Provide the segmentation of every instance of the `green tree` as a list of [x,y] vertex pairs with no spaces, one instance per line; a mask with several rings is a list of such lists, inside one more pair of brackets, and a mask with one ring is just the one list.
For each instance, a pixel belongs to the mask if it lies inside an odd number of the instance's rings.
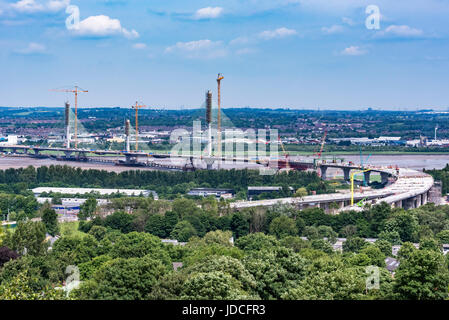
[[385,255],[377,246],[373,245],[369,245],[360,250],[360,254],[365,254],[369,257],[370,261],[370,265],[374,265],[380,267],[385,267],[385,260],[386,256]]
[[443,244],[449,244],[449,230],[444,230],[440,232],[436,235],[436,237],[442,245]]
[[141,258],[128,258],[130,259],[118,258],[104,263],[94,275],[92,280],[82,284],[79,290],[75,290],[74,296],[79,299],[121,300],[143,300],[152,290],[153,286],[157,283],[158,279],[168,272],[168,268],[159,261],[150,256],[146,256]]
[[359,276],[355,270],[347,269],[343,270],[339,270],[328,273],[324,272],[317,273],[307,278],[300,283],[298,287],[292,288],[282,295],[282,299],[291,300],[360,300],[364,298],[365,286],[365,279]]
[[41,290],[35,290],[29,286],[29,277],[26,271],[22,271],[15,276],[11,281],[5,282],[0,284],[0,300],[66,300],[63,290],[56,290],[52,287],[48,286]]
[[392,247],[391,243],[385,240],[377,240],[374,245],[378,248],[379,248],[382,253],[387,257],[391,257],[392,255]]
[[170,235],[173,238],[181,242],[187,242],[189,239],[197,234],[197,232],[191,223],[187,221],[179,221],[175,226],[173,230]]
[[240,282],[228,274],[219,271],[203,273],[205,272],[195,273],[188,277],[184,285],[184,290],[183,288],[181,299],[186,300],[229,300],[248,299],[250,298],[247,293],[242,290],[242,286]]
[[211,272],[218,271],[223,272],[230,275],[241,283],[243,290],[248,292],[252,292],[256,287],[256,282],[254,278],[250,272],[245,268],[241,261],[235,258],[227,256],[211,256],[203,259],[188,267],[185,271],[189,273],[202,272]]
[[432,250],[437,252],[441,252],[441,246],[438,241],[437,239],[431,238],[423,238],[425,239],[421,239],[420,243],[419,250]]
[[288,248],[292,249],[294,252],[298,252],[305,248],[309,248],[310,246],[310,242],[306,240],[304,240],[298,236],[289,236],[285,237],[280,240],[280,244],[285,247]]
[[206,234],[203,238],[205,244],[217,244],[225,246],[232,246],[232,245],[230,241],[232,237],[232,232],[230,231],[225,231],[217,230],[215,231],[211,231]]
[[168,265],[170,264],[170,260],[166,251],[164,245],[159,238],[153,235],[145,233],[132,232],[130,233],[121,235],[116,239],[114,244],[109,253],[113,258],[124,258],[126,259],[136,257],[142,257],[149,255],[162,261]]
[[333,248],[331,244],[327,241],[323,239],[316,239],[311,241],[311,248],[315,249],[316,250],[320,250],[328,254],[332,254],[333,252]]
[[167,236],[166,231],[165,224],[165,220],[163,216],[158,214],[154,214],[149,217],[145,226],[145,231],[156,236],[161,238],[165,238]]
[[106,227],[101,226],[97,225],[95,225],[89,230],[88,234],[94,236],[97,241],[101,241],[106,235],[108,231]]
[[50,208],[45,208],[43,211],[42,217],[42,221],[44,224],[46,228],[47,233],[48,233],[53,236],[55,236],[60,233],[59,232],[59,227],[57,218],[57,214],[55,210]]
[[317,228],[313,226],[308,226],[304,227],[302,235],[308,239],[310,241],[315,240],[320,238],[319,233]]
[[343,244],[343,251],[346,252],[353,252],[357,253],[364,248],[370,244],[362,238],[356,237],[353,238],[350,238],[346,240]]
[[398,245],[402,243],[400,235],[398,231],[383,231],[379,234],[378,239],[381,240],[387,241],[393,245]]
[[308,261],[299,254],[293,252],[293,250],[282,247],[276,247],[257,251],[251,251],[242,261],[246,269],[252,274],[256,281],[257,285],[256,291],[262,299],[279,299],[284,292],[293,287],[306,276],[308,265]]
[[396,271],[394,288],[394,292],[402,299],[413,300],[432,300],[436,299],[440,300],[448,298],[449,272],[447,269],[443,255],[437,252],[430,250],[414,250],[408,258],[401,260],[401,264]]
[[97,208],[97,201],[95,198],[91,197],[90,196],[80,207],[80,211],[78,215],[78,218],[81,220],[85,220],[92,217],[95,212]]
[[275,237],[270,235],[266,235],[262,233],[253,233],[240,238],[236,242],[236,246],[242,250],[247,251],[269,249],[274,247],[279,246],[279,242]]
[[334,231],[332,227],[328,226],[319,226],[317,229],[319,237],[322,238],[327,238],[328,241],[333,244],[334,243],[338,240],[337,239],[338,234]]
[[298,230],[296,226],[296,224],[294,220],[283,215],[274,219],[273,220],[269,226],[270,234],[275,236],[279,239],[288,236],[294,236],[298,234]]
[[123,233],[128,233],[134,231],[133,228],[133,216],[124,212],[122,212],[118,211],[106,217],[104,224],[106,227],[110,227],[110,228],[119,230]]
[[409,258],[416,249],[413,243],[408,242],[404,242],[399,250],[397,254],[397,256],[400,261],[403,261],[409,259]]
[[45,254],[49,245],[45,242],[46,236],[46,230],[45,225],[41,222],[35,222],[29,221],[27,222],[18,222],[17,226],[14,232],[9,236],[5,240],[5,244],[13,250],[17,252],[22,254],[39,255]]
[[231,230],[232,230],[235,237],[237,239],[240,237],[247,235],[249,232],[249,222],[247,218],[241,212],[237,212],[232,215],[231,222]]
[[303,187],[297,189],[294,195],[294,197],[303,198],[308,195],[307,189]]

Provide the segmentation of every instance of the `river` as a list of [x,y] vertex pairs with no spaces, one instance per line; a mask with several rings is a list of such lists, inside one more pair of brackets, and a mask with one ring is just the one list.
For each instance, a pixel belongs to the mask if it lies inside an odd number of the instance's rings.
[[[428,154],[430,155],[420,154],[406,154],[404,155],[371,155],[365,164],[372,165],[387,166],[391,165],[418,170],[427,169],[443,169],[449,162],[449,155],[444,155],[440,154],[436,155]],[[21,168],[30,166],[41,167],[39,166],[62,165],[66,165],[74,167],[79,167],[83,169],[95,169],[119,172],[138,169],[141,170],[154,170],[150,168],[136,168],[120,166],[116,166],[112,164],[89,162],[59,161],[51,159],[38,159],[26,157],[4,157],[0,157],[0,169],[17,168]],[[342,156],[337,156],[337,158],[344,158],[346,162],[351,161],[356,164],[360,164],[360,156],[356,155],[346,155]],[[292,160],[298,158],[292,156]],[[369,156],[365,155],[365,159]],[[224,166],[222,167],[226,168],[229,166]],[[169,159],[164,161],[170,161]],[[242,166],[236,166],[241,168]]]

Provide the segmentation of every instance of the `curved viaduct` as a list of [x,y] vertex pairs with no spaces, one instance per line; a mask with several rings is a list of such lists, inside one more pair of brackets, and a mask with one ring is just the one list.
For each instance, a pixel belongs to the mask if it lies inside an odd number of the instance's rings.
[[[369,172],[380,172],[382,182],[388,184],[382,189],[372,190],[354,193],[354,201],[357,202],[363,200],[373,204],[381,202],[386,202],[392,206],[407,209],[416,208],[430,202],[432,188],[434,187],[434,181],[431,176],[422,172],[410,169],[403,169],[376,167],[366,167],[372,171],[365,172],[365,178],[369,181]],[[249,207],[272,206],[280,203],[293,205],[299,209],[304,209],[314,207],[322,208],[327,212],[337,212],[347,210],[360,210],[361,208],[357,206],[351,206],[351,192],[339,193],[306,196],[301,198],[288,198],[253,201],[244,201],[232,203],[231,207],[238,209],[249,208]],[[336,164],[330,164],[319,164],[322,174],[322,178],[325,178],[327,169],[331,167],[342,169],[345,177],[348,181],[352,170],[360,171],[360,167],[352,165]]]

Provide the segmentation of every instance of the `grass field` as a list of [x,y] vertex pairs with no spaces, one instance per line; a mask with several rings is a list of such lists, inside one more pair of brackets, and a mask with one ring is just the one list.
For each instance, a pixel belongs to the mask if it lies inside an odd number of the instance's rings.
[[86,236],[86,234],[78,230],[79,222],[77,221],[73,222],[68,222],[60,223],[60,232],[61,236],[69,236],[82,237]]

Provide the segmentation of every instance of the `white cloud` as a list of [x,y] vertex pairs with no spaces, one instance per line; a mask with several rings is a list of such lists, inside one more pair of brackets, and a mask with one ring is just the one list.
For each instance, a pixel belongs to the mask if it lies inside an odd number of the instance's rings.
[[148,46],[144,43],[135,43],[133,46],[134,49],[144,49]]
[[270,30],[264,31],[259,34],[259,37],[266,40],[277,38],[283,38],[289,36],[296,35],[297,33],[297,31],[293,29],[289,29],[284,27],[273,30]]
[[355,25],[355,23],[352,19],[347,17],[343,17],[342,20],[343,23],[348,25],[351,26]]
[[34,0],[21,0],[16,3],[11,4],[11,7],[17,11],[27,13],[32,13],[40,11],[43,11],[45,8],[42,4],[38,3]]
[[410,26],[404,25],[390,25],[390,26],[386,28],[384,34],[389,34],[401,37],[418,37],[423,35],[423,31],[419,29],[408,27]]
[[32,42],[30,43],[29,43],[27,47],[22,49],[17,50],[16,53],[23,54],[42,54],[46,52],[46,46],[38,43]]
[[352,46],[345,48],[341,53],[341,54],[346,55],[354,56],[358,56],[366,54],[367,52],[366,50],[362,49],[358,46]]
[[129,39],[135,39],[139,38],[140,35],[139,34],[136,30],[132,29],[134,30],[128,31],[127,29],[123,28],[122,27],[122,32],[125,37]]
[[236,51],[237,56],[238,55],[242,55],[251,54],[256,52],[256,50],[252,48],[243,48]]
[[344,28],[340,25],[333,25],[330,27],[324,27],[321,29],[323,33],[328,34],[333,34],[340,33],[344,31]]
[[250,40],[248,37],[239,37],[234,39],[229,42],[230,45],[241,45],[246,44],[251,41]]
[[65,9],[70,4],[70,0],[51,0],[47,2],[47,8],[52,11],[56,12]]
[[208,39],[204,39],[202,40],[193,41],[187,42],[178,42],[173,46],[167,47],[165,50],[166,53],[179,53],[183,55],[188,58],[213,58],[222,57],[226,55],[228,51],[224,47],[222,41],[212,41]]
[[82,36],[86,36],[103,37],[117,35],[122,35],[130,39],[138,38],[139,36],[138,32],[134,30],[129,31],[121,26],[121,22],[117,19],[113,19],[107,16],[103,15],[99,15],[97,16],[91,16],[81,21],[76,29],[73,29],[74,34]]
[[199,20],[200,19],[211,19],[218,18],[223,12],[223,8],[221,7],[205,7],[207,8],[202,8],[196,11],[195,15],[194,13],[194,18]]
[[21,0],[17,2],[10,5],[12,9],[18,12],[25,13],[51,12],[57,12],[66,8],[70,4],[70,0],[49,0],[44,4],[35,0]]

